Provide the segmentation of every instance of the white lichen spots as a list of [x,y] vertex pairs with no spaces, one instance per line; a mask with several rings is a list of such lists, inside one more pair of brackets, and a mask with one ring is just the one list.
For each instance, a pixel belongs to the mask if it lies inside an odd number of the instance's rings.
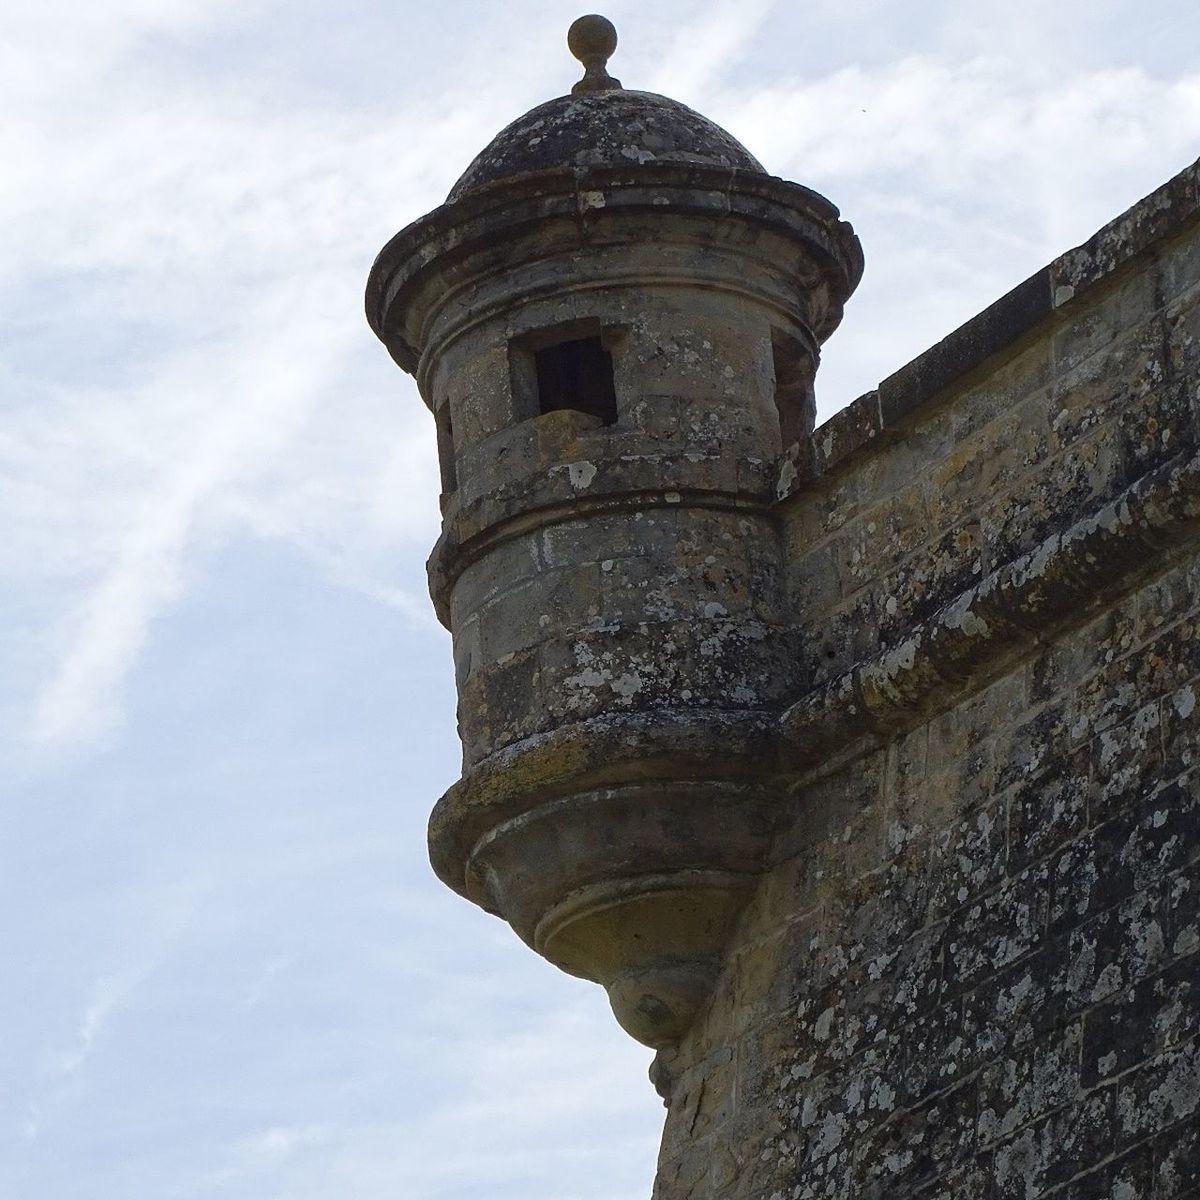
[[841,1143],[847,1128],[847,1120],[844,1114],[838,1113],[831,1113],[826,1115],[812,1148],[813,1157],[822,1158],[833,1152]]
[[1047,540],[1033,552],[1027,556],[1022,573],[1026,579],[1041,577],[1058,552],[1060,544],[1060,537],[1056,534]]
[[679,493],[674,491],[670,491],[665,493],[663,498],[665,503],[670,504],[679,504],[681,501],[681,497]]
[[[887,843],[890,853],[895,855],[916,836],[916,831],[904,822],[894,821],[889,824],[886,834]],[[848,828],[847,833],[852,832]]]
[[1172,1063],[1163,1082],[1149,1092],[1144,1106],[1139,1106],[1131,1094],[1122,1094],[1117,1103],[1124,1127],[1128,1131],[1144,1128],[1148,1117],[1154,1120],[1155,1125],[1165,1127],[1183,1120],[1200,1109],[1200,1047],[1194,1044]]
[[1114,532],[1121,522],[1117,511],[1113,506],[1107,505],[1097,513],[1093,525],[1108,532]]
[[614,692],[626,699],[632,698],[643,686],[640,676],[632,672],[626,672],[612,682],[611,687]]
[[834,1009],[830,1007],[825,1009],[818,1017],[813,1026],[813,1036],[820,1041],[828,1041],[831,1032],[833,1019],[835,1014]]
[[628,145],[621,148],[620,152],[622,156],[641,165],[649,161],[653,161],[657,157],[654,152],[644,148],[631,145]]
[[886,1170],[893,1176],[897,1176],[912,1163],[914,1156],[912,1152],[907,1150],[900,1152],[892,1152],[885,1155],[883,1161]]
[[602,572],[607,573],[612,571],[614,564],[614,560],[610,559],[601,560],[600,566]]
[[588,461],[575,462],[567,465],[568,476],[572,487],[578,490],[587,488],[595,478],[597,471],[596,465]]
[[895,960],[897,956],[893,953],[878,956],[867,964],[867,972],[869,977],[873,982],[881,979],[886,971]]
[[811,1057],[803,1062],[792,1066],[790,1072],[793,1079],[802,1080],[811,1079],[814,1074],[816,1061],[815,1057]]
[[776,487],[776,495],[779,500],[787,497],[793,484],[797,477],[797,471],[789,457],[783,461]]
[[729,616],[728,611],[721,603],[714,601],[709,601],[704,604],[702,608],[702,615],[708,619],[715,619]]
[[1075,290],[1073,286],[1069,285],[1059,285],[1055,290],[1053,303],[1056,308],[1070,301],[1075,296]]
[[881,661],[885,676],[893,676],[901,671],[911,670],[916,660],[916,653],[920,638],[910,638],[887,653]]
[[579,198],[580,208],[585,211],[591,209],[600,209],[606,207],[606,201],[605,192],[598,190],[590,190],[579,193]]
[[1180,956],[1195,953],[1200,947],[1200,928],[1193,925],[1182,928],[1177,934],[1172,947],[1173,955]]
[[896,616],[898,609],[898,602],[896,596],[892,595],[887,598],[885,605],[885,610],[888,616]]
[[1112,995],[1122,987],[1124,980],[1120,964],[1112,963],[1106,966],[1098,977],[1091,991],[1090,998],[1093,1002],[1098,1002]]
[[[1101,767],[1106,769],[1118,760],[1118,755],[1141,751],[1147,748],[1152,734],[1156,731],[1159,721],[1157,704],[1143,706],[1128,725],[1100,734],[1100,749],[1099,762]],[[1125,771],[1136,771],[1136,764],[1131,764]]]
[[1026,974],[1021,980],[1014,984],[1010,990],[1002,994],[997,1010],[1000,1016],[1006,1019],[1011,1018],[1028,997],[1032,994],[1035,986],[1032,974]]
[[1122,740],[1106,731],[1100,735],[1100,745],[1099,764],[1102,769],[1108,768],[1120,751],[1122,746]]
[[590,689],[598,687],[606,683],[610,673],[594,667],[586,667],[575,675],[568,677],[563,681],[568,688],[586,688]]
[[869,1103],[869,1108],[882,1112],[887,1112],[894,1108],[896,1099],[896,1092],[885,1080],[876,1078]]
[[972,590],[965,597],[951,605],[943,616],[942,623],[947,629],[957,629],[968,637],[985,636],[990,632],[988,623],[971,610],[971,606],[976,598]]
[[1189,718],[1195,709],[1196,699],[1192,686],[1188,685],[1176,692],[1172,700],[1173,705],[1178,716],[1183,719]]

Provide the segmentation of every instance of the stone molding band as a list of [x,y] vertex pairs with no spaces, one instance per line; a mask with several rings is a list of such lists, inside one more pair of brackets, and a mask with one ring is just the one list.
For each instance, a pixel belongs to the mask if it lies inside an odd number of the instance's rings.
[[1189,451],[1137,481],[1096,512],[1044,540],[1037,548],[998,568],[911,629],[897,645],[861,663],[789,707],[781,716],[781,766],[790,773],[814,766],[826,756],[860,743],[879,744],[948,708],[994,676],[998,669],[1055,630],[1073,624],[1078,617],[1165,568],[1172,552],[1195,537],[1200,527],[1200,452]]
[[[444,205],[399,232],[380,252],[371,270],[366,295],[366,311],[369,324],[403,370],[416,373],[425,339],[404,329],[401,314],[412,314],[414,296],[433,276],[466,261],[475,252],[486,258],[500,240],[512,241],[527,232],[544,239],[555,221],[571,224],[578,245],[590,244],[592,224],[603,216],[617,214],[714,218],[740,217],[803,244],[815,262],[839,281],[839,291],[848,295],[863,274],[862,247],[833,204],[809,188],[753,172],[695,164],[655,164],[629,170],[621,168],[546,171],[497,181]],[[841,319],[840,305],[827,316],[827,327],[813,330],[821,341]],[[441,296],[446,282],[436,289]]]

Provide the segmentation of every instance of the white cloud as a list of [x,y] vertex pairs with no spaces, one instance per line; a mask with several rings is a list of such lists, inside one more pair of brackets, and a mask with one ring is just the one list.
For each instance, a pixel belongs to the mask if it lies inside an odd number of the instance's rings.
[[[674,22],[675,31],[649,79],[625,84],[700,103],[700,98],[720,79],[728,76],[730,70],[750,48],[780,0],[720,0],[693,14],[685,24]],[[665,29],[657,36],[666,40]]]
[[868,389],[1056,255],[1077,243],[1192,160],[1200,140],[1200,72],[1158,78],[1141,67],[1041,70],[1016,58],[993,56],[960,60],[923,53],[872,66],[855,65],[805,82],[777,81],[761,88],[727,88],[717,100],[723,120],[772,169],[825,192],[855,226],[864,244],[867,273],[830,348],[817,385],[824,416]]
[[208,886],[200,877],[170,881],[143,892],[139,924],[122,946],[98,952],[98,957],[109,959],[86,989],[86,995],[73,1032],[64,1039],[60,1049],[49,1052],[34,1094],[27,1100],[21,1134],[28,1141],[39,1137],[46,1122],[69,1104],[92,1057],[96,1054],[106,1032],[121,1013],[132,1005],[139,990],[167,959],[194,918]]
[[[493,1196],[559,1196],[566,1200],[614,1200],[617,1195],[649,1191],[648,1163],[652,1162],[663,1110],[644,1079],[649,1053],[596,1024],[597,1006],[592,997],[564,1003],[560,994],[554,1011],[530,1014],[525,1020],[462,1028],[454,1042],[425,1046],[419,1074],[395,1083],[408,1094],[414,1111],[402,1121],[368,1118],[324,1124],[276,1124],[236,1140],[225,1149],[212,1175],[179,1184],[169,1193],[181,1199],[215,1194],[261,1194],[266,1189],[289,1200],[318,1200],[335,1195],[379,1200],[397,1193],[436,1200],[477,1195],[482,1179]],[[637,1081],[639,1103],[630,1107],[630,1079]],[[605,1130],[604,1141],[588,1136],[601,1125]],[[454,1093],[444,1096],[442,1083],[450,1082]]]
[[[285,537],[341,585],[357,587],[424,623],[429,606],[395,578],[396,546],[430,541],[437,514],[432,440],[418,402],[373,344],[360,313],[365,272],[390,220],[430,204],[429,176],[445,168],[432,144],[397,161],[390,147],[420,142],[418,128],[452,148],[463,117],[407,113],[382,125],[332,113],[275,113],[251,97],[174,91],[149,97],[134,83],[123,81],[102,117],[87,109],[24,130],[23,171],[0,183],[0,208],[8,217],[6,289],[13,323],[48,279],[67,294],[67,308],[42,335],[52,357],[12,371],[5,387],[18,398],[0,444],[1,486],[17,532],[0,557],[14,587],[53,587],[23,648],[24,669],[40,676],[29,724],[35,743],[54,748],[97,737],[119,720],[122,685],[156,616],[175,600],[209,544],[239,535]],[[110,382],[94,348],[122,326],[141,332],[119,367],[136,375],[133,387]],[[54,162],[61,165],[51,191],[29,185]],[[45,230],[57,239],[48,258]]]

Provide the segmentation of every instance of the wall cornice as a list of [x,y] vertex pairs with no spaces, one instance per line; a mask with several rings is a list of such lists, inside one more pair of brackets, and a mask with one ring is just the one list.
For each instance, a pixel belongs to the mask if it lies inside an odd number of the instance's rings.
[[1170,565],[1171,552],[1193,540],[1200,529],[1200,453],[1191,450],[1137,481],[1109,503],[963,590],[928,619],[913,626],[895,645],[863,661],[789,707],[781,716],[781,768],[788,773],[809,770],[831,755],[843,758],[848,750],[880,744],[960,702],[1017,657],[1059,629],[1079,622],[1086,614]]
[[819,426],[809,438],[789,448],[782,458],[776,496],[783,501],[824,477],[847,468],[918,420],[930,406],[982,368],[992,369],[994,357],[1016,353],[1044,323],[1069,319],[1100,290],[1112,283],[1200,221],[1200,158],[1079,245],[1061,255]]

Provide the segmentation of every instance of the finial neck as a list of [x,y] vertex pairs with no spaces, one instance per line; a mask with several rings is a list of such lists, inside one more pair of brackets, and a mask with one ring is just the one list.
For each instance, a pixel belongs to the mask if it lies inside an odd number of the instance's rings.
[[585,73],[583,78],[572,86],[572,94],[583,94],[608,90],[620,90],[622,86],[620,80],[613,77],[607,72],[605,59],[599,57],[589,62],[585,60]]

